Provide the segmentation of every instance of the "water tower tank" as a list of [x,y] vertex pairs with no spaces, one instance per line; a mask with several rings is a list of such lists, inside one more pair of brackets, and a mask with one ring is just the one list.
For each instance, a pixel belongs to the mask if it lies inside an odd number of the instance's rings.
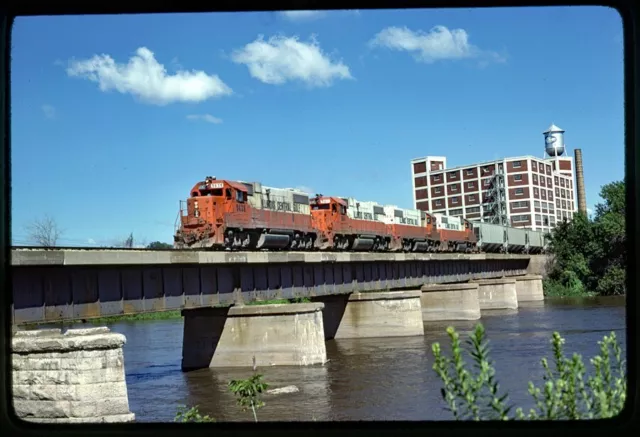
[[564,130],[553,124],[543,133],[545,137],[545,150],[548,155],[553,157],[557,156],[561,156],[565,151],[564,136]]

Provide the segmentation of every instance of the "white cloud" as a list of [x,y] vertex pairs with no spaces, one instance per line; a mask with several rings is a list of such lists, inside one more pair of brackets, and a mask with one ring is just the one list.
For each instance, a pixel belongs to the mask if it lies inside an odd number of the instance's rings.
[[405,27],[388,27],[379,32],[369,43],[371,47],[384,47],[392,50],[405,51],[411,53],[415,59],[421,62],[430,63],[440,60],[454,60],[472,58],[478,58],[486,62],[490,60],[501,62],[505,61],[503,57],[494,52],[482,50],[469,43],[469,36],[464,29],[449,29],[444,26],[435,26],[427,33],[420,31],[413,31]]
[[308,194],[310,196],[314,195],[315,193],[314,189],[306,186],[300,185],[302,186],[297,186],[296,185],[295,190],[301,191]]
[[56,117],[56,109],[51,105],[47,104],[43,104],[41,107],[45,117],[49,119],[52,119]]
[[194,114],[190,115],[187,115],[187,119],[195,121],[199,121],[199,120],[214,124],[220,124],[224,121],[222,119],[215,117],[209,114]]
[[78,61],[72,60],[67,70],[68,76],[84,78],[98,83],[101,91],[115,90],[123,94],[130,94],[145,102],[161,106],[177,102],[201,102],[205,100],[232,94],[232,90],[216,75],[209,75],[202,71],[186,71],[181,69],[172,75],[168,74],[166,68],[155,59],[154,53],[144,46],[136,50],[136,54],[130,58],[128,64],[118,64],[108,54],[96,55],[89,59]]
[[95,240],[91,238],[90,238],[87,240],[87,244],[94,245],[96,245],[97,244]]
[[294,80],[301,81],[310,86],[329,86],[337,79],[352,79],[349,67],[339,61],[332,61],[327,55],[323,53],[316,39],[312,37],[309,43],[299,41],[297,37],[273,36],[266,42],[261,34],[255,41],[248,44],[241,49],[235,50],[232,56],[233,62],[246,65],[251,76],[267,84],[278,85]]

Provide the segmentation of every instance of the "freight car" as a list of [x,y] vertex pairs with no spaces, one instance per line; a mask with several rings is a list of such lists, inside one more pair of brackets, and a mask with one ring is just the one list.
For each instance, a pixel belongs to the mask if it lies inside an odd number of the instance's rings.
[[[478,223],[474,224],[465,219],[370,202],[359,201],[355,198],[317,195],[312,197],[297,189],[267,187],[258,182],[220,180],[210,176],[194,185],[187,200],[180,202],[180,213],[174,236],[174,247],[179,249],[194,248],[234,250],[312,250],[434,252],[512,252],[543,251],[541,232],[533,231]],[[493,229],[487,235],[486,229]]]

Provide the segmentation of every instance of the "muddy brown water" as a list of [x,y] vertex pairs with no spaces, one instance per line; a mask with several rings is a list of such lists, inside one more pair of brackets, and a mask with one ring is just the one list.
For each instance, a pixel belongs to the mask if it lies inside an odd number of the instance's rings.
[[[448,351],[447,326],[454,326],[465,338],[476,322],[425,323],[425,337],[337,340],[328,341],[326,345],[329,362],[323,366],[301,367],[275,367],[259,369],[272,388],[296,385],[299,392],[265,396],[266,407],[258,411],[258,420],[316,420],[321,421],[352,420],[436,420],[451,419],[440,396],[440,380],[432,369],[433,359],[431,344],[437,341]],[[566,339],[566,353],[580,352],[590,370],[588,359],[598,353],[597,341],[612,331],[625,343],[625,300],[619,297],[603,298],[551,299],[541,303],[522,304],[518,311],[495,311],[481,318],[491,342],[492,356],[502,388],[508,391],[512,402],[527,409],[532,405],[527,390],[528,380],[540,383],[542,374],[540,359],[544,356],[551,358],[550,338],[553,331],[559,331]],[[219,421],[253,420],[251,413],[239,410],[226,386],[231,379],[249,377],[250,369],[204,369],[185,373],[180,370],[183,320],[121,322],[110,325],[112,330],[128,337],[124,352],[130,407],[139,422],[173,421],[178,405],[198,405],[201,412],[211,415]]]

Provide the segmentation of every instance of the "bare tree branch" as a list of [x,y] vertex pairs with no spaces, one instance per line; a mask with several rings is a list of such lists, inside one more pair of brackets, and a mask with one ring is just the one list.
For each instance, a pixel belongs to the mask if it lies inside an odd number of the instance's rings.
[[35,220],[26,227],[29,235],[29,239],[38,245],[49,248],[56,246],[59,239],[63,232],[63,231],[52,217],[45,215],[43,218]]

